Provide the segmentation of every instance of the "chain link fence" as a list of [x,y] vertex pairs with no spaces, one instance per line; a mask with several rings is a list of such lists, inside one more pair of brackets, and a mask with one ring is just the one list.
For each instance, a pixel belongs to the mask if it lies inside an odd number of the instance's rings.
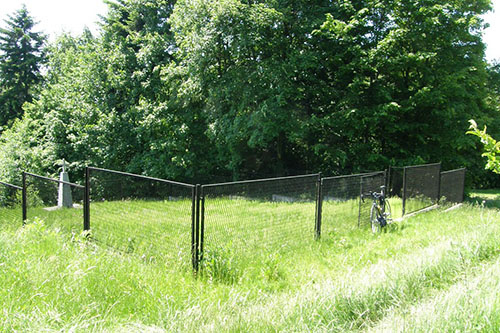
[[16,225],[20,225],[22,221],[22,187],[3,182],[0,182],[0,222],[5,225],[9,224]]
[[451,203],[462,203],[464,199],[465,179],[466,169],[464,168],[441,172],[440,189],[440,200],[444,202]]
[[90,191],[90,228],[92,237],[95,241],[123,252],[136,254],[148,261],[160,261],[173,265],[185,265],[190,262],[192,245],[192,239],[194,220],[194,192],[195,186],[176,182],[98,168],[88,168],[88,179]]
[[[37,218],[42,220],[47,224],[58,227],[64,230],[75,233],[81,233],[83,229],[83,224],[84,186],[47,177],[29,173],[23,173],[23,183],[26,190],[25,195],[25,205],[23,220],[32,221]],[[65,198],[60,197],[65,192]]]
[[404,167],[403,198],[403,206],[402,213],[403,215],[421,210],[422,209],[432,206],[438,203],[440,194],[440,182],[441,164],[439,163],[431,164]]
[[110,170],[90,167],[86,169],[85,186],[25,172],[22,187],[0,182],[0,221],[31,221],[37,217],[48,223],[77,234],[88,229],[93,240],[122,252],[136,254],[148,261],[160,261],[170,265],[187,267],[191,263],[196,271],[199,262],[211,261],[215,265],[235,257],[240,262],[259,260],[279,251],[302,248],[320,236],[327,238],[369,226],[372,200],[361,196],[374,191],[379,192],[382,185],[386,185],[388,197],[394,218],[436,204],[441,197],[444,202],[462,202],[464,197],[465,168],[442,172],[440,163],[405,167],[391,167],[388,172],[378,172],[323,178],[318,174],[206,185],[193,185]]
[[389,167],[388,171],[387,184],[387,193],[388,197],[394,197],[402,199],[403,197],[404,174],[404,167]]
[[330,235],[342,232],[343,234],[346,230],[355,229],[361,226],[369,225],[369,218],[371,203],[369,200],[361,200],[361,194],[372,191],[380,192],[380,187],[385,184],[385,172],[375,172],[343,176],[327,177],[322,179],[322,194],[321,231],[322,235]]
[[317,201],[319,181],[319,175],[310,175],[208,185],[201,186],[202,205],[201,214],[201,246],[200,250],[204,259],[211,260],[236,256],[243,260],[269,254],[284,248],[296,247],[314,240],[317,209]]
[[365,196],[373,192],[381,192],[381,188],[386,185],[386,172],[380,172],[376,173],[362,176],[360,180],[360,184],[361,192],[362,196],[360,201],[359,218],[359,223],[358,223],[360,227],[371,227],[370,214],[373,203],[372,196]]

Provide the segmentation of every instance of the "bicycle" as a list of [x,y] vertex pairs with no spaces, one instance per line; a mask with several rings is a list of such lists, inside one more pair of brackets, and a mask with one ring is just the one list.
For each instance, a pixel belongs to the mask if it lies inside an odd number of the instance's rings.
[[372,206],[370,212],[370,221],[373,234],[378,232],[388,224],[392,223],[391,208],[389,202],[385,196],[385,186],[381,186],[381,192],[370,192],[362,195],[362,200],[365,197],[371,197],[373,201]]

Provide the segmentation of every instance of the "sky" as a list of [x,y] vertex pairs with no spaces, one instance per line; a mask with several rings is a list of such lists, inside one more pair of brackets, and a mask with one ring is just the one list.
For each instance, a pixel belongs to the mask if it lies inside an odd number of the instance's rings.
[[491,62],[492,60],[496,59],[500,62],[500,0],[493,0],[494,11],[487,14],[482,18],[490,25],[485,31],[483,37],[483,41],[487,44],[486,53],[486,59]]
[[30,14],[38,24],[35,27],[34,31],[41,31],[49,35],[50,39],[52,40],[63,32],[67,32],[76,35],[81,34],[86,26],[94,33],[98,31],[98,26],[96,23],[99,19],[98,14],[105,15],[107,7],[102,0],[0,0],[0,26],[5,27],[4,20],[10,15],[21,8],[22,4],[25,4]]
[[[29,12],[39,24],[36,26],[37,30],[42,31],[50,36],[51,40],[63,32],[68,32],[74,35],[80,34],[86,26],[94,33],[98,31],[98,26],[96,23],[99,19],[98,14],[105,15],[107,7],[102,0],[0,0],[0,27],[4,27],[4,21],[8,15],[19,9],[22,3],[26,4]],[[487,45],[486,53],[486,57],[489,62],[496,59],[500,61],[500,0],[493,0],[493,6],[497,10],[482,17],[491,25],[484,33],[484,41]]]

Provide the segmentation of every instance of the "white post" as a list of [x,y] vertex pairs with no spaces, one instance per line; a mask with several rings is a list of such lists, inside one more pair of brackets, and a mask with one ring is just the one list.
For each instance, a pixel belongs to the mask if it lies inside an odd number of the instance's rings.
[[[73,203],[72,198],[71,189],[70,185],[59,183],[58,196],[58,207],[64,207],[71,208],[73,207]],[[63,160],[62,172],[60,174],[60,178],[58,178],[62,181],[69,182],[69,178],[68,174],[65,169],[65,165],[66,163],[64,159]]]

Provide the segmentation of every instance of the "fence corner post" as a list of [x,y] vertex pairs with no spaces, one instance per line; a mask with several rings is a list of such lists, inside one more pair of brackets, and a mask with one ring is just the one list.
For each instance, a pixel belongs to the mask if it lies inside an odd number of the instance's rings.
[[84,199],[84,223],[83,228],[84,232],[86,232],[90,231],[90,169],[87,165],[87,167],[85,167],[85,178]]
[[465,199],[465,195],[466,181],[467,169],[465,168],[463,168],[463,185],[462,190],[461,203],[463,203]]
[[384,184],[386,187],[386,195],[389,196],[391,191],[391,166],[390,166],[385,170],[384,171]]
[[193,203],[192,234],[192,259],[193,271],[197,274],[199,267],[199,256],[200,234],[200,207],[201,185],[197,184],[193,190]]
[[407,182],[406,178],[407,174],[407,167],[404,167],[403,172],[403,189],[402,198],[402,216],[406,215],[405,214],[406,203],[407,195]]
[[24,170],[22,173],[22,219],[23,227],[26,223],[27,217],[27,194],[26,177],[26,173]]
[[316,209],[315,234],[315,240],[319,240],[321,236],[321,232],[322,212],[322,203],[323,199],[322,186],[322,174],[320,173],[318,174],[317,187]]
[[205,220],[205,199],[204,190],[203,186],[200,186],[200,199],[201,203],[200,220],[200,231],[199,233],[200,235],[198,247],[199,248],[198,259],[198,263],[202,262],[203,258],[204,248],[204,234],[205,226],[204,228]]
[[438,189],[436,205],[440,203],[441,195],[441,182],[442,164],[440,161],[439,166],[439,172],[438,185]]

